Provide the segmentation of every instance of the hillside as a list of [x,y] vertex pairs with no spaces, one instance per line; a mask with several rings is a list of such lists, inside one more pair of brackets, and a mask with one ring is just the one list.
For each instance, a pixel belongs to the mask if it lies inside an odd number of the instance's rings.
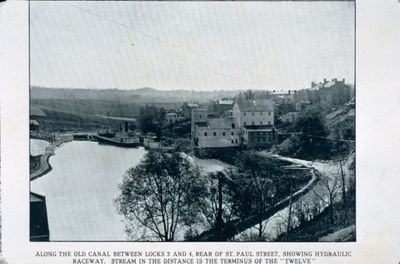
[[182,90],[160,90],[147,87],[129,90],[109,89],[92,89],[70,88],[56,88],[33,86],[31,88],[31,100],[51,99],[68,100],[93,100],[116,101],[136,103],[140,104],[147,103],[181,103],[186,101],[204,103],[211,99],[221,99],[225,97],[233,97],[240,91],[219,90],[221,91],[204,91]]

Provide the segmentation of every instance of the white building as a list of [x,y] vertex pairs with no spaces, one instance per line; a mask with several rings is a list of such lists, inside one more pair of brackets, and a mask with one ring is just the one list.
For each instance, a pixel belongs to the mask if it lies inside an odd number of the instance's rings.
[[273,105],[271,100],[264,99],[248,100],[244,99],[240,99],[233,105],[233,118],[235,118],[237,122],[237,126],[241,127],[252,126],[263,126],[267,125],[272,126],[274,125],[274,110]]
[[213,118],[205,122],[200,122],[196,124],[195,135],[194,139],[195,145],[201,148],[211,148],[232,147],[236,147],[240,145],[239,137],[240,129],[235,128],[233,120],[222,118]]
[[238,99],[233,108],[233,117],[236,121],[237,126],[241,129],[241,136],[240,141],[249,148],[266,146],[270,145],[274,142],[276,137],[274,127],[274,108],[271,100],[263,99],[257,99],[253,100],[249,99]]
[[275,141],[274,118],[274,109],[271,100],[250,100],[240,99],[233,105],[232,115],[225,116],[224,118],[208,118],[208,113],[206,109],[196,109],[192,111],[192,141],[196,147],[205,148],[236,147],[242,145],[249,147],[261,147],[270,145]]

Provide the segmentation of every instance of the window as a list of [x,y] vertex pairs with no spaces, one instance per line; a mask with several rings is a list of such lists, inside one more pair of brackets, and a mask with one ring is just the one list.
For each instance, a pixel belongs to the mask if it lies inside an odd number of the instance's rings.
[[231,143],[234,144],[234,140],[231,140]]
[[252,112],[252,116],[254,116],[254,112]]
[[271,121],[268,121],[268,125],[271,125]]
[[246,122],[244,122],[244,126],[246,126]]
[[202,115],[199,115],[199,118],[202,118]]
[[252,126],[256,125],[255,124],[254,120],[253,122],[252,120]]
[[225,132],[223,132],[222,135],[225,136]]
[[204,136],[207,136],[207,132],[206,133],[205,131]]
[[246,112],[243,112],[243,116],[246,116]]
[[232,124],[232,128],[235,128],[235,124],[233,122]]
[[271,114],[271,112],[268,112],[269,117]]
[[263,114],[263,112],[260,112],[261,117]]
[[234,134],[233,130],[231,133],[232,137]]
[[258,122],[261,124],[259,125],[263,125],[263,122],[262,121]]
[[212,133],[215,135],[213,136],[217,136],[217,133],[216,132]]

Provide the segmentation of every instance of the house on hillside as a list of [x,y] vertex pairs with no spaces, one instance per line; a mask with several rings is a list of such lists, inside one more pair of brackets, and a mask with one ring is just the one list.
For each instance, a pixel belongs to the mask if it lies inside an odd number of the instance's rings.
[[178,118],[178,114],[174,112],[170,112],[172,113],[167,113],[165,117],[165,120],[166,124],[171,124],[176,122]]
[[290,124],[295,122],[298,117],[300,113],[298,112],[290,112],[286,114],[281,116],[279,119],[280,119],[282,123],[290,123]]
[[40,125],[39,120],[41,120],[45,118],[46,116],[42,109],[36,106],[30,106],[30,131],[33,132],[39,132],[40,128]]
[[189,103],[185,102],[182,106],[183,115],[188,118],[191,117],[192,110],[195,109],[199,108],[199,105],[196,103]]
[[304,111],[307,107],[311,105],[311,102],[310,101],[305,99],[302,99],[298,101],[295,104],[295,111],[298,112]]
[[35,132],[39,132],[39,122],[36,120],[32,120],[31,118],[30,123],[30,131]]
[[328,81],[324,80],[324,82],[323,86],[319,88],[319,92],[320,102],[321,106],[325,108],[331,108],[339,106],[344,104],[350,101],[350,95],[351,91],[350,90],[350,86],[345,83],[345,79],[344,79],[340,81],[335,78],[328,82]]

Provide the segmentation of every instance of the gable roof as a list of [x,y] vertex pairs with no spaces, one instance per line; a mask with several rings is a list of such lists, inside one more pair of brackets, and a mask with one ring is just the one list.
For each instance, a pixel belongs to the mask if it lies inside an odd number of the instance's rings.
[[257,99],[253,100],[245,99],[238,99],[237,103],[239,107],[240,111],[245,112],[251,112],[249,111],[255,112],[274,111],[274,109],[272,101],[268,99]]
[[232,100],[219,100],[218,103],[220,105],[233,105],[234,103],[234,101]]
[[188,108],[197,108],[200,106],[196,103],[184,103],[183,107],[184,106],[186,105]]
[[42,110],[42,109],[36,106],[30,106],[30,116],[45,117],[46,115]]

